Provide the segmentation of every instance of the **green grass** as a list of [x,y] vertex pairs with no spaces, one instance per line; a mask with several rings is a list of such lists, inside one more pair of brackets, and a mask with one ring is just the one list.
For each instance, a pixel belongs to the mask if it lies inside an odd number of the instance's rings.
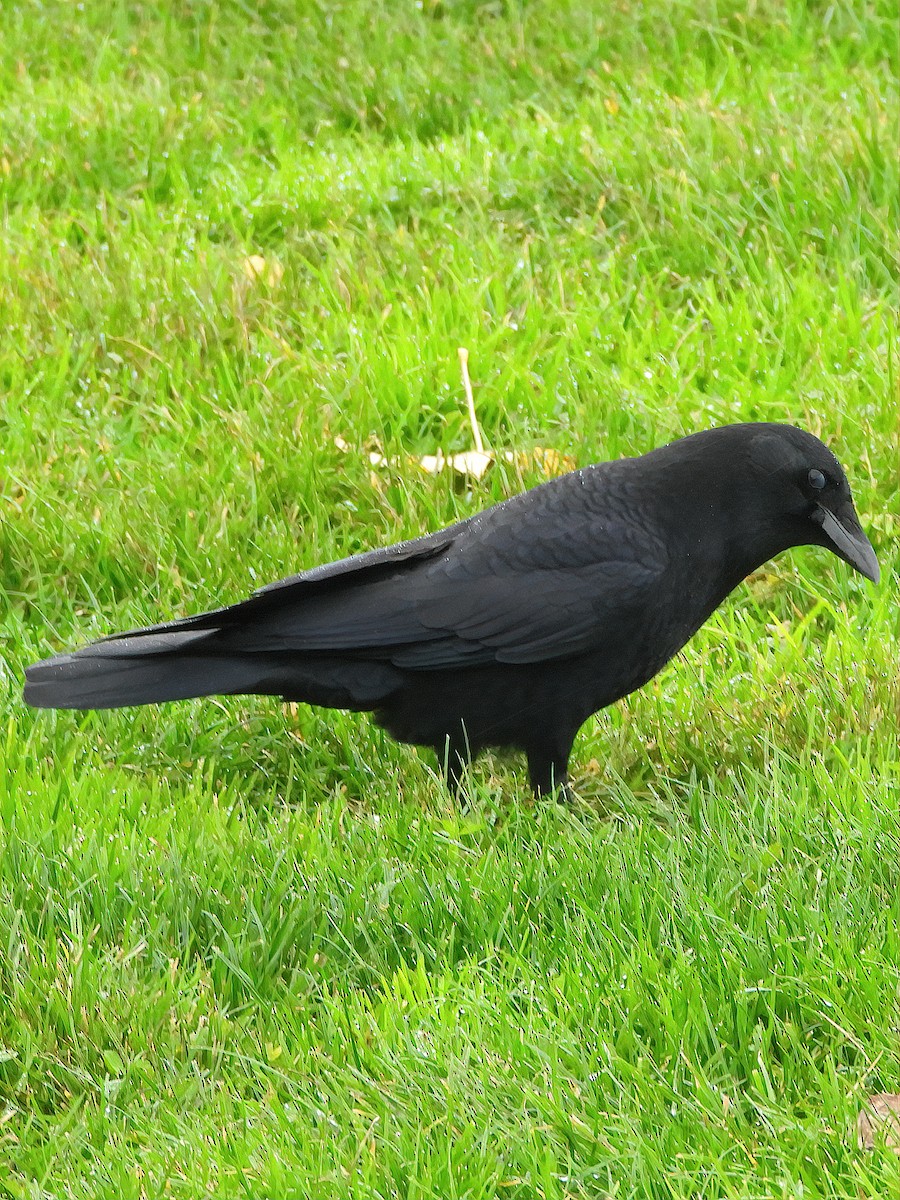
[[[900,239],[896,12],[893,3],[572,2],[118,3],[5,3],[0,44],[0,901],[0,1195],[12,1197],[539,1198],[888,1197],[899,1188],[898,1159],[857,1150],[853,1123],[866,1092],[900,1092],[900,782],[897,605],[900,419],[896,333]],[[442,525],[541,479],[538,446],[584,463],[637,452],[701,426],[741,419],[793,420],[826,437],[844,461],[885,576],[874,589],[824,551],[794,551],[755,576],[653,684],[588,724],[576,744],[576,806],[530,802],[521,763],[489,758],[474,772],[470,812],[458,813],[423,756],[391,742],[361,718],[244,698],[102,714],[34,714],[19,700],[23,666],[50,651],[120,628],[224,602],[304,566]],[[416,455],[471,449],[456,355],[466,345],[485,440],[523,456],[475,483],[422,473]],[[251,282],[247,256],[262,255],[281,280]],[[395,465],[372,472],[367,452],[377,446]]]

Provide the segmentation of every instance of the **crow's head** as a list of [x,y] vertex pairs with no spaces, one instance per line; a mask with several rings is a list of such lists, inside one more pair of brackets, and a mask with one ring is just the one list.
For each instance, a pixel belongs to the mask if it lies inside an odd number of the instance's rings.
[[747,455],[759,496],[768,511],[769,520],[776,520],[791,545],[814,544],[826,547],[876,584],[880,576],[876,555],[859,522],[846,476],[835,456],[817,437],[793,426],[760,424],[743,426],[748,436]]
[[875,583],[879,578],[879,564],[856,514],[846,476],[835,456],[816,436],[794,426],[760,422],[723,426],[690,435],[632,462],[645,477],[652,493],[663,498],[667,523],[692,537],[719,540],[727,586],[789,547],[812,544],[826,547]]

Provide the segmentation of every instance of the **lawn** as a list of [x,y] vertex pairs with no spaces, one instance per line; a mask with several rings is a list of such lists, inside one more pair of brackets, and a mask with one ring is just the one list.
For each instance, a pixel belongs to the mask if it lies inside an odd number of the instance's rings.
[[[0,1103],[0,1196],[17,1197],[402,1198],[406,1200],[886,1197],[900,1190],[900,1158],[856,1148],[855,1118],[868,1092],[900,1092],[900,755],[896,575],[900,559],[900,414],[896,336],[900,242],[896,5],[892,2],[491,0],[238,0],[147,3],[10,0],[0,15]],[[572,465],[637,453],[707,425],[754,419],[800,423],[828,440],[844,463],[884,573],[874,588],[824,550],[794,550],[754,575],[652,685],[588,723],[575,745],[575,803],[533,802],[521,761],[497,757],[478,764],[465,813],[447,797],[426,754],[394,744],[364,718],[246,697],[95,714],[31,712],[19,699],[25,664],[108,632],[224,603],[301,568],[446,524]],[[473,449],[457,356],[467,347],[479,423],[498,463],[480,479],[422,470],[422,456]]]

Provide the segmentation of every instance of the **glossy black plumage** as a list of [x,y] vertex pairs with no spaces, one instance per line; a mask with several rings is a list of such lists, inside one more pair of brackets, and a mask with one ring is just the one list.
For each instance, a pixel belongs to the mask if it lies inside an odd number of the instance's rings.
[[564,782],[575,732],[590,715],[644,684],[676,653],[731,590],[749,573],[780,551],[799,544],[824,545],[875,581],[878,563],[854,512],[847,479],[833,455],[816,437],[790,426],[759,424],[729,426],[696,434],[637,458],[599,464],[561,477],[437,533],[306,571],[227,608],[114,637],[29,667],[24,698],[37,707],[104,708],[215,694],[269,694],[326,706],[375,712],[376,720],[399,740],[434,747],[454,784],[464,762],[487,746],[510,746],[526,751],[533,787],[542,793]]

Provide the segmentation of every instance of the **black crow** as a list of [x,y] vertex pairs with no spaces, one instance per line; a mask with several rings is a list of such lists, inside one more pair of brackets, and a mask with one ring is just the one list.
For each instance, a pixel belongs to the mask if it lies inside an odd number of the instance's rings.
[[485,747],[513,747],[526,752],[533,789],[540,794],[565,784],[572,740],[588,717],[651,680],[745,576],[785,549],[809,543],[826,547],[875,583],[879,577],[878,561],[856,515],[846,477],[834,455],[813,435],[788,425],[754,423],[721,427],[689,436],[636,458],[603,463],[574,471],[435,533],[302,572],[229,607],[112,637],[28,668],[25,700],[36,707],[100,709],[219,694],[270,694],[296,701],[375,714],[375,719],[398,740],[434,748],[454,790],[465,764]]

